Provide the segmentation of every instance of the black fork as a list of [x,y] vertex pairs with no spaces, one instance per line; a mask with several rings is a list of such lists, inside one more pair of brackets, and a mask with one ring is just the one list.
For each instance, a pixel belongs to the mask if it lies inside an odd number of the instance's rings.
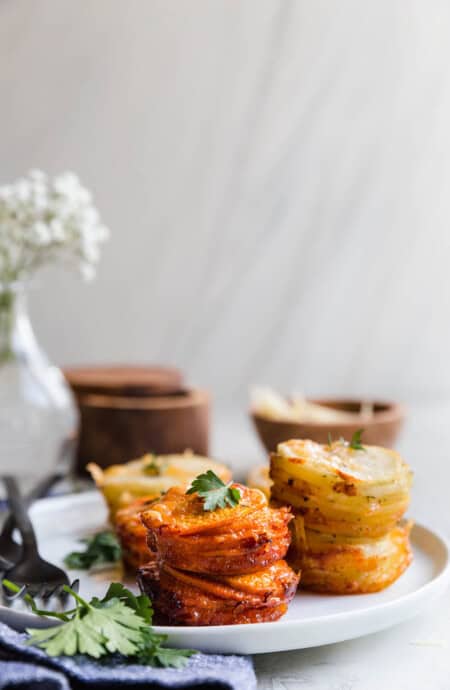
[[[22,545],[16,542],[13,538],[13,532],[16,526],[12,512],[10,512],[3,525],[0,535],[0,570],[4,570],[19,560],[22,552]],[[65,475],[61,472],[56,471],[42,479],[23,499],[27,508],[38,499],[46,495],[55,483],[61,480]]]
[[53,596],[58,596],[64,599],[63,586],[70,584],[66,573],[60,568],[44,560],[39,554],[36,537],[25,503],[20,494],[17,483],[14,477],[8,475],[3,477],[11,512],[22,539],[22,547],[19,561],[5,572],[5,578],[22,588],[26,587],[27,592],[33,597],[47,599]]
[[[37,484],[23,499],[27,508],[38,499],[44,497],[54,485],[65,478],[70,475],[75,444],[75,440],[69,436],[62,442],[58,456],[57,464],[53,472],[42,478]],[[13,516],[10,512],[3,525],[0,535],[0,572],[4,572],[20,559],[22,550],[22,546],[13,539],[13,534],[15,526],[15,521]]]

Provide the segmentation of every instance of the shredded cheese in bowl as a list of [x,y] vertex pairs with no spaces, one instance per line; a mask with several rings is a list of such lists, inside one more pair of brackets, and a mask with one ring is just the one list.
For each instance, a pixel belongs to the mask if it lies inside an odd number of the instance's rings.
[[308,401],[302,396],[294,393],[289,399],[268,388],[255,388],[251,395],[251,407],[253,412],[259,416],[278,421],[310,423],[325,423],[334,424],[354,421],[356,417],[362,420],[370,419],[373,415],[373,404],[369,402],[362,404],[361,411],[353,412],[340,410]]

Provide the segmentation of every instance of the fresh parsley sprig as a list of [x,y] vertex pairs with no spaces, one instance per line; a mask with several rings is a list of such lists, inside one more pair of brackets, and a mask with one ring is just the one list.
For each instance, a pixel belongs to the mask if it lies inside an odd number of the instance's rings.
[[[364,429],[357,429],[352,436],[350,442],[346,442],[341,435],[336,443],[339,443],[347,446],[355,450],[360,450],[365,451],[367,450],[362,443],[362,434],[364,431]],[[328,442],[327,446],[331,448],[334,444],[331,433],[329,431],[327,437]]]
[[364,429],[357,429],[352,436],[351,440],[349,443],[349,447],[355,450],[361,450],[366,451],[366,448],[364,446],[361,441],[362,434],[364,431]]
[[121,557],[121,547],[117,537],[112,531],[103,531],[79,541],[87,546],[84,551],[74,551],[70,553],[64,558],[64,562],[67,567],[72,569],[87,570],[91,569],[92,567],[109,564],[113,564],[119,561]]
[[240,490],[232,486],[233,481],[226,484],[211,470],[209,470],[205,473],[201,474],[194,479],[186,493],[189,494],[197,493],[199,497],[203,499],[203,509],[206,511],[213,511],[218,508],[233,507],[237,506],[240,502],[241,496]]
[[143,472],[148,475],[153,476],[160,476],[161,472],[161,464],[158,460],[158,457],[153,453],[149,454],[150,459],[143,467]]
[[[73,656],[80,653],[97,659],[109,654],[118,653],[132,661],[146,665],[181,668],[196,651],[185,649],[173,649],[162,646],[167,640],[167,636],[155,633],[151,626],[153,613],[151,601],[146,595],[135,595],[120,583],[112,583],[102,599],[95,597],[88,602],[67,585],[62,589],[75,600],[75,609],[59,613],[38,609],[32,597],[27,593],[24,598],[36,615],[43,616],[51,616],[60,620],[62,624],[46,629],[26,629],[29,635],[28,644],[44,649],[49,656]],[[19,592],[19,587],[8,580],[3,580],[3,585],[12,592]]]

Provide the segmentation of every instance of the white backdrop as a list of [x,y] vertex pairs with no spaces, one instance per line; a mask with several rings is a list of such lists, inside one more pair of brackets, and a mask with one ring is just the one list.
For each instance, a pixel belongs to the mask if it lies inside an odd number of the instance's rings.
[[339,0],[241,0],[82,0],[0,0],[0,183],[14,178],[32,166],[55,172],[73,168],[91,189],[112,232],[95,284],[87,286],[61,271],[44,274],[32,296],[33,320],[42,345],[56,362],[157,361],[184,366],[191,379],[212,388],[221,402],[244,401],[249,384],[267,383],[312,394],[360,393],[399,397],[411,402],[450,398],[449,260],[450,256],[450,3],[437,0]]

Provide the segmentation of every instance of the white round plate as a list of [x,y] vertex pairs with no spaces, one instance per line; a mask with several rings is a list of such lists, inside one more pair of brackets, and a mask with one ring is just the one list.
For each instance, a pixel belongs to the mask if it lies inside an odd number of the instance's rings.
[[[192,627],[156,627],[157,632],[168,633],[171,645],[193,648],[208,652],[250,654],[298,649],[334,643],[358,637],[387,628],[425,610],[431,601],[444,592],[450,580],[449,547],[445,538],[423,526],[415,525],[411,536],[414,558],[412,565],[398,581],[383,592],[365,595],[320,595],[300,591],[293,600],[286,615],[278,622],[224,626]],[[106,526],[106,511],[101,497],[96,491],[83,494],[45,499],[34,505],[31,511],[43,557],[62,566],[64,555],[81,547],[78,540]],[[111,581],[123,579],[119,568],[93,572],[70,571],[70,577],[80,577],[80,592],[84,598],[103,594]],[[1,607],[1,620],[9,615],[11,624],[22,627],[44,623],[42,618]],[[125,584],[136,589],[132,580],[124,579]]]

